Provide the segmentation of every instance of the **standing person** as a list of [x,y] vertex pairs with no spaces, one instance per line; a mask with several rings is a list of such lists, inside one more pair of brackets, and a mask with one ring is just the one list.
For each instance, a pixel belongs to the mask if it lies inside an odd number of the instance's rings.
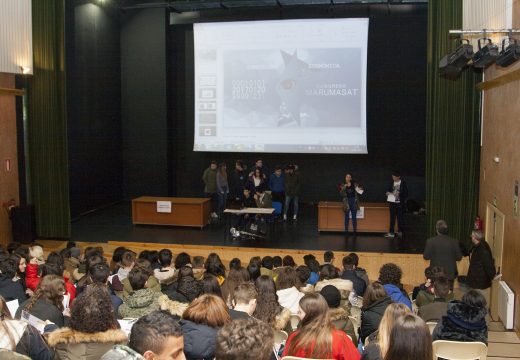
[[274,172],[270,176],[268,185],[271,191],[272,196],[272,200],[277,202],[284,203],[285,191],[285,176],[282,170],[282,166],[277,165]]
[[250,192],[254,194],[255,193],[259,190],[265,190],[267,187],[267,182],[263,173],[261,169],[257,168],[252,173],[248,179],[246,184],[246,188],[250,190]]
[[329,307],[323,296],[317,293],[306,295],[300,300],[298,314],[301,320],[301,328],[291,334],[287,340],[282,356],[292,356],[310,358],[348,360],[360,360],[360,355],[355,346],[345,332],[336,329],[332,323],[330,318]]
[[462,260],[462,254],[459,243],[457,240],[448,236],[448,226],[445,220],[437,220],[436,227],[437,236],[427,239],[423,256],[424,260],[430,260],[430,266],[435,266],[442,267],[445,271],[446,275],[450,280],[454,280],[458,276],[457,265],[457,261]]
[[204,193],[205,197],[211,198],[212,212],[211,216],[215,219],[217,216],[215,211],[217,207],[216,205],[217,201],[217,185],[216,181],[217,169],[217,162],[214,160],[212,160],[209,167],[204,171],[202,178],[205,186],[204,189]]
[[220,163],[217,170],[216,180],[217,188],[218,201],[217,212],[218,216],[221,216],[226,206],[226,202],[229,191],[228,178],[226,168],[226,163]]
[[406,201],[408,196],[408,190],[407,185],[405,181],[401,179],[401,175],[399,171],[394,171],[392,174],[392,181],[389,185],[387,189],[386,196],[393,196],[393,201],[389,201],[390,211],[390,225],[389,232],[384,237],[395,238],[395,222],[397,218],[399,235],[401,236],[404,228],[404,222],[403,215],[404,209],[406,205]]
[[288,212],[291,202],[293,202],[293,220],[297,220],[299,205],[299,197],[301,185],[300,180],[300,175],[295,169],[295,165],[287,165],[285,173],[285,200],[284,213],[283,217],[286,221]]
[[266,179],[266,174],[269,174],[269,170],[267,166],[264,164],[262,159],[257,159],[256,158],[255,163],[251,168],[251,173],[250,171],[249,176],[252,176],[255,170],[258,169],[260,170],[263,175],[263,178]]
[[468,272],[466,280],[468,286],[481,292],[489,305],[491,283],[496,273],[494,261],[491,250],[488,243],[484,239],[483,233],[478,230],[473,230],[471,236],[471,238],[473,245],[470,256],[470,260]]
[[362,190],[357,183],[353,182],[352,175],[347,173],[345,177],[345,183],[341,185],[340,190],[340,194],[343,199],[343,210],[345,214],[344,222],[345,224],[345,231],[348,235],[349,216],[351,214],[352,220],[353,233],[355,237],[357,234],[357,211],[359,210],[359,206],[358,193],[362,192]]
[[232,199],[239,200],[243,199],[243,192],[245,188],[248,177],[244,169],[243,163],[241,160],[237,160],[235,164],[235,168],[232,173],[230,177],[230,192]]

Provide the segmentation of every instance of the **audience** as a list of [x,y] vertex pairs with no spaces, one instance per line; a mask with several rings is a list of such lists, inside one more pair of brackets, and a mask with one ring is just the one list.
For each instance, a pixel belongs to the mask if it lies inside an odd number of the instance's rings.
[[128,279],[133,290],[133,291],[124,301],[124,303],[119,306],[119,315],[123,318],[138,318],[147,314],[160,308],[158,301],[158,298],[163,294],[160,292],[154,291],[147,287],[147,282],[150,277],[150,272],[147,270],[137,266],[132,269],[128,275]]
[[160,268],[154,270],[154,276],[158,279],[159,283],[167,285],[173,282],[176,274],[175,269],[172,265],[173,253],[168,249],[162,249],[158,255],[158,261],[160,265]]
[[447,304],[447,314],[441,318],[433,332],[433,340],[447,340],[473,342],[472,341],[487,343],[488,335],[488,330],[485,318],[487,313],[487,304],[483,295],[476,290],[470,290],[463,296],[461,301],[453,301]]
[[116,345],[101,358],[101,360],[133,360],[144,359],[149,360],[156,359],[185,360],[184,349],[184,341],[181,328],[176,318],[165,311],[155,311],[142,317],[133,325],[128,346],[124,345]]
[[321,359],[338,359],[355,360],[360,359],[359,353],[349,337],[343,331],[337,330],[331,322],[328,305],[324,298],[318,293],[306,295],[300,300],[298,314],[301,320],[301,328],[290,335],[283,351],[283,356],[291,356]]
[[401,283],[402,271],[400,267],[395,264],[391,263],[387,263],[380,268],[378,281],[383,285],[385,290],[394,302],[406,304],[411,310],[412,308],[411,301],[403,287]]
[[386,360],[429,360],[433,358],[432,342],[432,338],[428,327],[422,319],[415,315],[411,314],[407,314],[397,319],[390,334],[388,350],[382,353],[382,358]]
[[0,349],[4,349],[15,352],[29,357],[34,360],[50,360],[54,359],[54,353],[37,330],[25,321],[19,320],[14,320],[11,315],[4,299],[0,295]]
[[231,321],[231,319],[224,301],[219,297],[214,295],[204,294],[192,301],[184,313],[180,322],[184,339],[184,352],[187,360],[194,359],[213,359],[215,355],[217,333],[219,329]]
[[281,269],[281,270],[277,278],[276,287],[277,285],[277,291],[278,301],[281,306],[286,308],[290,310],[292,314],[297,314],[300,300],[305,294],[298,290],[299,286],[299,280],[297,276],[296,271],[291,267],[285,267]]
[[65,327],[49,333],[48,338],[49,345],[55,349],[57,354],[60,359],[74,359],[97,360],[105,353],[116,344],[123,344],[127,342],[127,335],[122,331],[118,329],[119,327],[113,308],[109,293],[106,287],[101,285],[91,285],[84,292],[75,302],[71,311],[70,324],[70,328]]
[[245,318],[230,322],[226,325],[218,332],[216,342],[216,360],[270,360],[273,355],[274,336],[273,331],[268,325],[252,318]]
[[390,334],[393,328],[395,322],[398,318],[407,314],[411,313],[410,309],[404,304],[400,304],[392,303],[386,308],[377,331],[372,333],[366,340],[367,346],[365,346],[361,360],[382,360],[383,358],[382,354],[387,352],[390,344]]
[[16,313],[16,318],[20,320],[23,310],[43,321],[47,320],[59,327],[63,327],[65,324],[63,297],[65,293],[65,283],[62,276],[54,275],[47,275],[42,278],[32,297],[20,305]]
[[363,299],[363,305],[361,315],[361,324],[359,334],[361,342],[364,343],[366,338],[377,330],[380,324],[383,315],[386,309],[392,302],[392,300],[385,290],[382,284],[378,282],[375,282],[368,286]]
[[425,322],[434,321],[436,322],[446,315],[448,303],[447,298],[450,292],[450,281],[445,277],[437,277],[433,285],[435,298],[433,302],[427,304],[419,307],[418,314]]
[[[425,359],[431,357],[431,337],[424,321],[439,321],[432,339],[487,342],[486,300],[479,291],[469,290],[460,301],[453,301],[453,283],[447,278],[443,267],[429,267],[425,272],[426,281],[414,289],[419,317],[411,314],[411,303],[401,283],[402,271],[398,265],[390,263],[381,266],[378,281],[369,285],[367,272],[358,266],[359,258],[354,252],[343,258],[343,273],[334,267],[334,252],[324,252],[324,264],[320,266],[313,254],[304,255],[305,265],[297,266],[292,257],[268,256],[251,258],[246,269],[239,258],[231,259],[228,272],[218,254],[212,252],[207,258],[181,253],[173,260],[171,249],[147,250],[137,254],[123,247],[117,248],[112,259],[113,277],[100,247],[86,247],[83,256],[75,243],[70,242],[63,250],[50,252],[45,262],[42,246],[35,245],[28,248],[17,244],[9,244],[10,255],[0,250],[0,350],[20,353],[35,359],[177,359],[275,359],[273,330],[284,330],[290,335],[280,352],[292,356],[334,359],[360,359],[354,343],[366,344],[361,358],[366,360]],[[21,304],[16,313],[18,320],[24,311],[45,322],[46,342],[36,329],[24,322],[11,319],[5,300],[17,300]],[[132,328],[129,342],[116,319],[117,313],[121,317],[139,319]],[[68,305],[63,295],[68,292],[73,299],[77,290],[78,297]],[[292,315],[300,317],[298,328],[293,330]],[[351,320],[360,316],[360,329],[355,329]],[[76,287],[69,282],[72,271]]]
[[233,293],[233,301],[232,299],[233,309],[229,310],[230,317],[234,320],[248,318],[253,314],[256,308],[258,295],[255,285],[250,282],[244,282],[236,287]]
[[329,307],[329,312],[331,321],[335,328],[344,332],[349,335],[353,342],[357,344],[357,338],[355,330],[351,320],[349,318],[349,312],[346,308],[341,306],[341,296],[340,292],[336,287],[331,285],[326,285],[320,292],[326,301]]
[[353,284],[353,288],[357,296],[363,296],[367,286],[366,282],[361,278],[357,275],[356,268],[356,259],[350,255],[343,258],[343,268],[342,279],[350,280]]
[[252,316],[257,319],[266,323],[276,330],[283,330],[289,333],[293,331],[290,323],[291,311],[281,306],[278,302],[275,283],[273,279],[265,275],[257,278],[255,284],[258,295],[255,310]]

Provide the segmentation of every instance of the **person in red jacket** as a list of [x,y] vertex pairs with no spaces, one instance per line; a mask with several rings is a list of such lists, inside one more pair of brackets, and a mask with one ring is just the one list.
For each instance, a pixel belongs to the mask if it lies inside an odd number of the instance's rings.
[[41,265],[41,270],[39,264],[39,260],[35,258],[31,258],[26,268],[26,285],[28,289],[35,291],[42,277],[46,275],[57,275],[63,277],[67,293],[70,297],[69,303],[70,305],[76,296],[76,289],[72,283],[70,283],[68,278],[63,276],[64,270],[64,259],[57,253],[53,252],[49,254],[46,264]]
[[287,340],[282,356],[291,356],[309,358],[344,360],[360,360],[360,355],[356,347],[346,333],[335,328],[331,321],[326,300],[318,292],[305,295],[300,301],[299,306],[299,315],[301,319],[301,328],[295,332],[291,334]]

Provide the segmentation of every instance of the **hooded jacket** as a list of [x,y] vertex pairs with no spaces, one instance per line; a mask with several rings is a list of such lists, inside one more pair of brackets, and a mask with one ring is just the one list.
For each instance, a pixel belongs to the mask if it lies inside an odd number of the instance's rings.
[[84,333],[68,328],[62,328],[49,333],[48,338],[49,346],[55,348],[59,360],[74,360],[78,359],[91,360],[97,360],[116,344],[125,344],[128,340],[127,335],[122,331],[117,329],[94,333]]
[[340,307],[336,308],[329,308],[329,312],[331,320],[336,329],[344,332],[350,336],[354,344],[357,344],[357,338],[352,321],[349,318],[349,312],[345,308]]
[[119,315],[123,318],[139,318],[148,314],[160,308],[158,298],[163,294],[159,292],[155,292],[147,288],[135,291],[133,294],[128,296],[124,303],[120,305],[119,310]]
[[278,302],[281,306],[286,308],[290,310],[292,314],[296,314],[298,311],[299,303],[300,299],[305,295],[301,292],[295,287],[291,287],[283,290],[278,290],[276,293],[278,297]]
[[363,344],[365,342],[365,338],[371,334],[378,329],[380,323],[383,315],[388,305],[392,304],[392,299],[388,296],[373,303],[366,308],[361,314],[361,324],[360,329],[359,336]]
[[115,345],[114,347],[102,356],[100,360],[144,360],[144,357],[129,347],[125,345]]
[[403,293],[400,288],[395,285],[391,284],[385,284],[384,287],[387,293],[395,303],[401,303],[405,305],[411,310],[412,310],[412,305],[410,300],[408,296]]
[[460,301],[453,301],[448,304],[447,315],[442,317],[432,334],[433,340],[447,340],[469,342],[484,342],[487,346],[488,330],[485,318],[488,310],[484,307],[478,307],[469,305]]
[[213,328],[206,325],[196,323],[186,320],[181,320],[179,323],[182,329],[184,340],[184,352],[187,360],[204,359],[213,360],[215,356],[216,346],[216,339],[219,328]]

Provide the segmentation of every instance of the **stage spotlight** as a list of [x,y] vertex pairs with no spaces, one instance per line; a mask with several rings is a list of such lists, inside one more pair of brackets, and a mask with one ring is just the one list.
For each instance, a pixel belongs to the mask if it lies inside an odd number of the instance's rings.
[[452,80],[456,80],[460,75],[462,71],[466,66],[468,62],[473,56],[473,48],[468,39],[462,39],[460,44],[453,53],[447,55],[442,58],[439,63],[439,73],[441,77]]
[[[478,46],[479,50],[474,54],[473,59],[473,67],[483,69],[495,62],[499,55],[499,50],[497,45],[492,43],[491,39],[484,38],[478,40]],[[487,44],[482,47],[481,44],[481,40],[487,40]]]
[[502,50],[499,56],[496,60],[496,64],[502,67],[507,67],[515,62],[520,59],[520,45],[516,39],[509,38],[509,44],[506,49],[505,44],[506,40],[502,40]]

